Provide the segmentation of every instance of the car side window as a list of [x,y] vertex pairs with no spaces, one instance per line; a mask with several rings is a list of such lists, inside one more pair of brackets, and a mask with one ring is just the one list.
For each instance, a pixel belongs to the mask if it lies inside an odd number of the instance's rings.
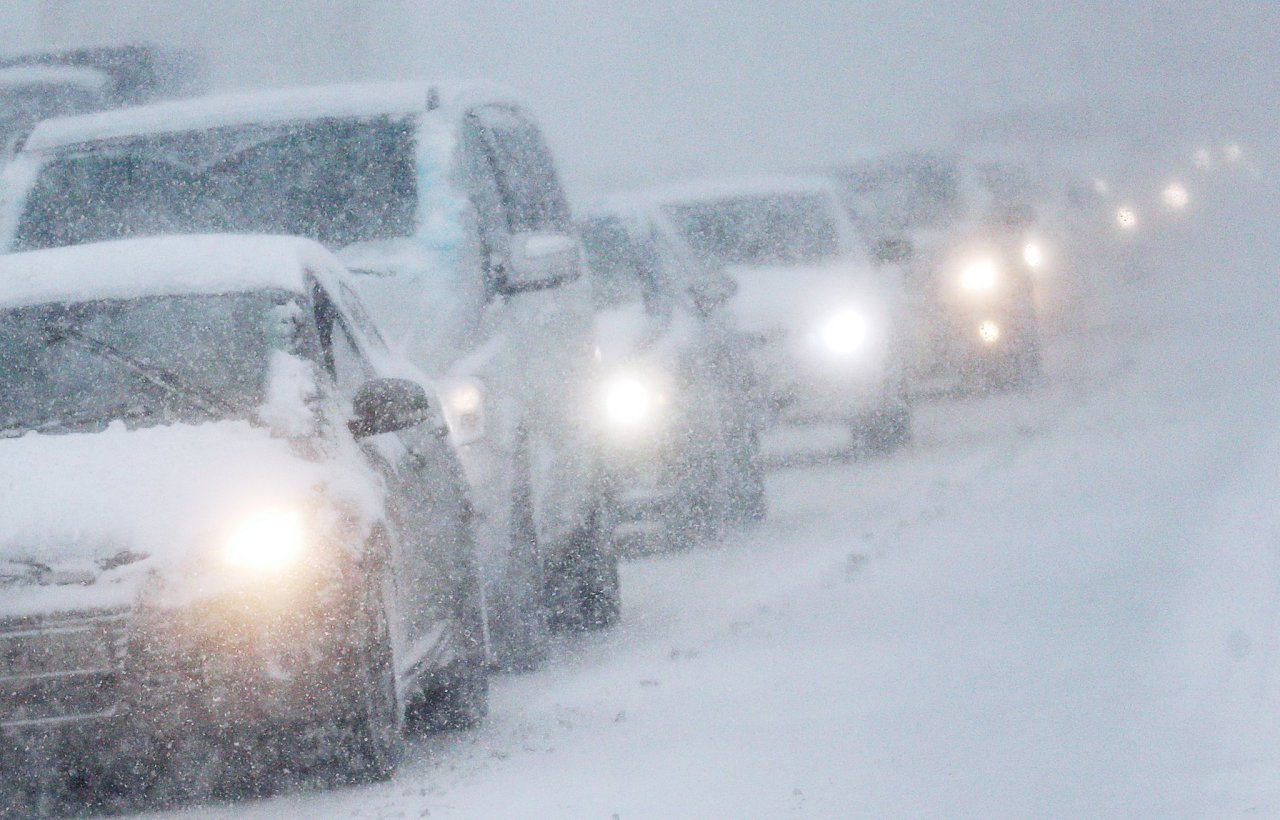
[[556,174],[552,157],[538,128],[516,109],[499,106],[488,106],[473,113],[485,142],[503,204],[509,233],[550,232],[567,233],[570,229],[570,213]]
[[353,398],[361,386],[374,376],[373,369],[365,359],[345,322],[333,301],[322,287],[317,284],[313,288],[313,300],[323,366],[335,383],[340,394],[348,399]]
[[339,317],[333,326],[332,341],[335,382],[341,395],[349,399],[353,398],[362,386],[375,376],[373,371],[361,353],[344,321]]
[[486,139],[479,116],[473,113],[465,117],[462,136],[463,151],[468,191],[476,216],[480,255],[487,292],[494,293],[504,274],[503,268],[509,245],[509,227],[501,188],[498,179],[492,151]]

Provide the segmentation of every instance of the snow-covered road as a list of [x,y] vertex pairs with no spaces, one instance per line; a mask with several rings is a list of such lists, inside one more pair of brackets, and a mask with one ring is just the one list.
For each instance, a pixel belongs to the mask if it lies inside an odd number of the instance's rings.
[[418,739],[394,782],[361,789],[293,792],[274,799],[187,810],[196,815],[267,817],[741,818],[884,816],[1161,816],[1280,810],[1274,751],[1278,720],[1258,721],[1258,706],[1276,705],[1277,564],[1274,501],[1280,488],[1279,361],[1280,253],[1238,219],[1248,202],[1203,213],[1096,265],[1067,301],[1078,309],[1050,335],[1046,382],[1030,393],[941,401],[920,408],[915,445],[893,458],[854,462],[829,459],[819,443],[781,458],[770,479],[771,517],[764,527],[718,546],[633,561],[624,569],[625,622],[610,634],[565,640],[545,670],[495,681],[492,718],[478,731]]

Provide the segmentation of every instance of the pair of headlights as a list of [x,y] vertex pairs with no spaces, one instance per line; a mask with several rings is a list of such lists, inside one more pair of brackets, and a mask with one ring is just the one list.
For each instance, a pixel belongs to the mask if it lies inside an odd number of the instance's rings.
[[[979,256],[969,260],[960,268],[958,281],[961,289],[969,293],[978,294],[990,292],[997,287],[1001,279],[1001,268],[996,258],[992,256]],[[1027,268],[1033,272],[1041,270],[1046,262],[1046,255],[1043,246],[1037,241],[1033,239],[1025,242],[1022,247],[1022,259]]]

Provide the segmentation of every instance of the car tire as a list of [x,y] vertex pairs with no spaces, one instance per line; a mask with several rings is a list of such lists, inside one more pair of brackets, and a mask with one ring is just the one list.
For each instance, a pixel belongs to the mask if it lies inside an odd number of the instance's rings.
[[767,516],[767,500],[765,486],[765,472],[760,453],[759,434],[753,433],[746,437],[747,441],[741,444],[731,445],[731,468],[728,482],[727,503],[727,519],[732,525],[743,526],[759,523]]
[[490,601],[490,640],[495,666],[506,671],[529,671],[540,665],[545,658],[550,640],[549,612],[545,596],[546,574],[541,558],[533,512],[532,484],[529,475],[527,437],[522,433],[515,457],[515,479],[511,498],[509,558],[507,570]]
[[621,598],[618,556],[599,521],[600,513],[594,513],[591,520],[573,539],[571,549],[548,574],[547,598],[551,605],[551,623],[557,631],[592,631],[610,628],[621,619]]
[[411,707],[409,717],[415,731],[443,731],[471,729],[483,722],[489,711],[489,681],[487,668],[482,662],[469,661],[454,666],[438,677],[422,699]]
[[335,771],[343,781],[350,783],[369,783],[385,781],[393,775],[404,749],[402,713],[399,701],[388,622],[380,590],[370,583],[362,607],[366,643],[356,648],[350,666],[352,670],[351,691],[353,712],[346,725],[349,747],[341,751]]
[[853,438],[855,452],[876,455],[884,455],[894,452],[909,443],[912,437],[912,415],[910,406],[904,403],[896,403],[880,409],[868,420],[854,427]]

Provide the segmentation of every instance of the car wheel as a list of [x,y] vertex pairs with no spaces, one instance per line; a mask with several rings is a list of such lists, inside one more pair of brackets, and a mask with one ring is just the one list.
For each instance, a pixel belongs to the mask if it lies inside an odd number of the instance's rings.
[[347,782],[360,783],[380,782],[389,779],[394,772],[403,751],[404,739],[389,630],[380,590],[370,590],[365,597],[366,642],[354,652],[352,690],[354,713],[348,721],[349,748],[340,753],[337,767],[339,775]]
[[912,434],[910,406],[904,403],[897,403],[881,409],[865,422],[856,426],[853,431],[854,448],[856,452],[881,455],[896,451],[910,442]]
[[490,640],[495,662],[499,668],[510,671],[527,671],[537,667],[546,656],[550,634],[546,601],[544,596],[546,583],[533,514],[532,488],[528,468],[527,444],[522,435],[522,442],[517,449],[515,461],[516,478],[512,493],[510,520],[510,549],[507,571],[490,604]]
[[487,717],[489,709],[489,682],[487,669],[481,661],[470,661],[457,665],[442,675],[421,700],[412,707],[410,714],[415,729],[430,731],[470,729],[480,724]]
[[547,597],[551,604],[552,624],[558,631],[588,631],[609,628],[620,620],[621,608],[619,561],[610,539],[605,536],[597,512],[573,540],[573,547],[549,574]]
[[742,444],[731,445],[731,465],[729,478],[727,519],[733,524],[741,526],[758,523],[764,520],[767,514],[767,500],[765,488],[765,473],[760,453],[759,434],[752,432]]

